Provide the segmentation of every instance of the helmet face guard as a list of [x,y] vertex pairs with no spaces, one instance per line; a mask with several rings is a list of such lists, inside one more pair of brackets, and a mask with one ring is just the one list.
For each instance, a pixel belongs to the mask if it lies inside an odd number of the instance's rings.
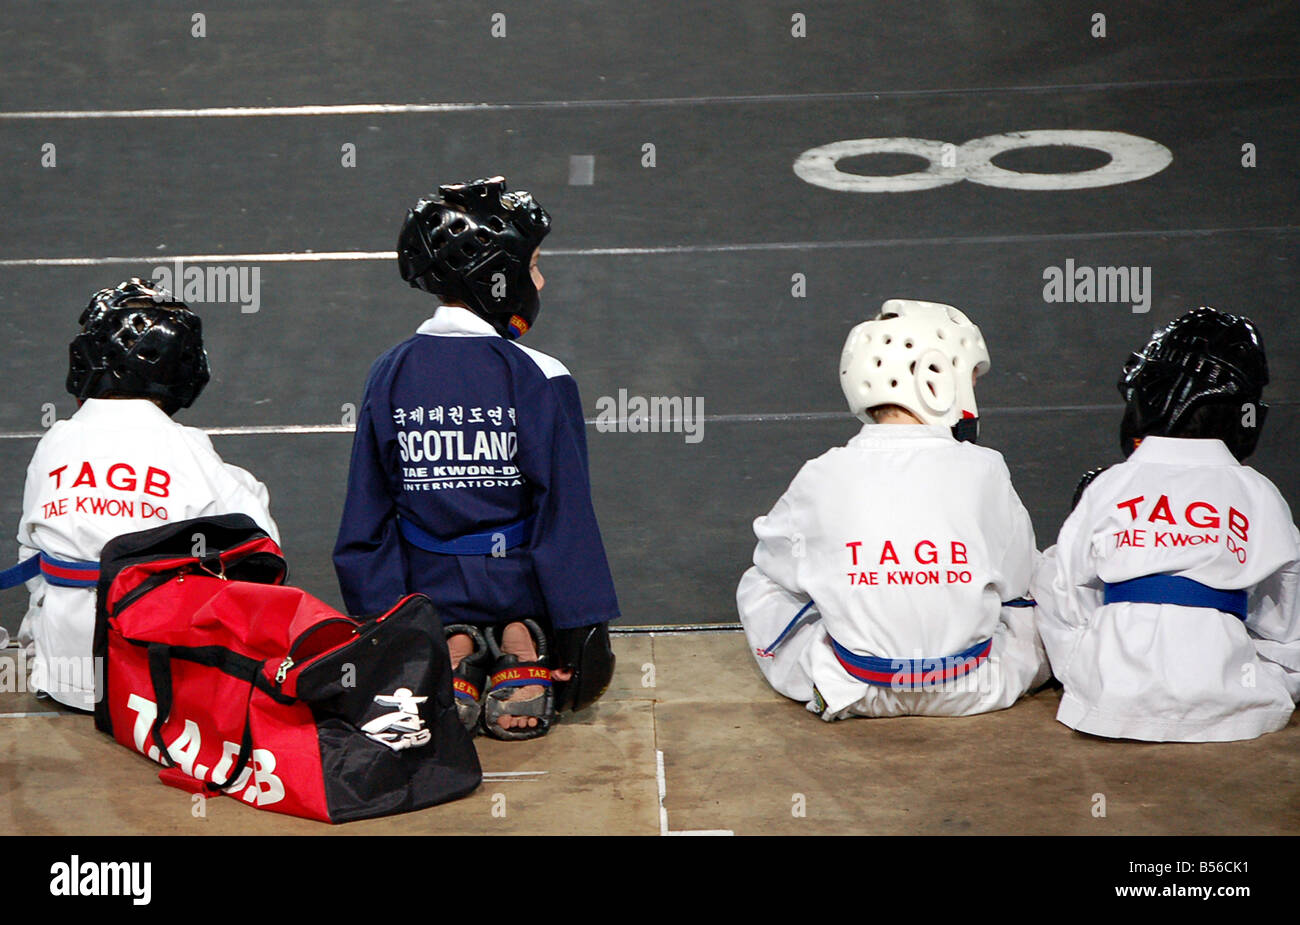
[[507,192],[504,178],[498,177],[439,187],[438,193],[420,201],[408,213],[397,242],[399,272],[412,286],[454,302],[462,303],[493,325],[505,337],[519,337],[531,327],[540,309],[539,295],[531,276],[531,257],[550,230],[550,216],[526,191]]
[[972,380],[988,371],[991,361],[980,331],[962,312],[948,304],[891,298],[884,303],[877,317],[854,327],[847,338],[840,362],[840,382],[851,411],[866,423],[871,421],[869,409],[884,405],[901,406],[926,424],[948,426],[959,440],[975,441],[978,433],[978,413]]
[[1269,378],[1265,354],[1257,327],[1250,319],[1203,307],[1187,313],[1155,332],[1146,346],[1127,360],[1117,386],[1126,406],[1120,429],[1121,449],[1127,457],[1146,435],[1221,439],[1237,459],[1244,460],[1254,451],[1268,410],[1261,397]]
[[168,415],[191,405],[211,378],[206,354],[203,346],[201,319],[154,282],[133,278],[114,288],[97,291],[79,319],[82,329],[69,345],[69,370],[66,382],[67,391],[80,400],[116,394],[157,400]]

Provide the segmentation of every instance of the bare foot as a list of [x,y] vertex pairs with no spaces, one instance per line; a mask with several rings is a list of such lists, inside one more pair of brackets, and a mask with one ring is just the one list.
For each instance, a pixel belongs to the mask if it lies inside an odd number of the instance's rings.
[[474,650],[474,642],[468,634],[458,633],[448,638],[447,642],[451,661],[451,667],[453,671],[457,669],[461,661],[472,654]]
[[[501,649],[503,653],[514,656],[523,662],[535,661],[538,657],[534,640],[530,631],[523,623],[515,622],[507,625],[502,632],[501,641]],[[504,714],[498,718],[498,725],[504,729],[535,727],[539,723],[536,717],[515,716]],[[528,685],[513,690],[506,702],[533,700],[544,695],[544,688],[539,685]]]
[[[523,623],[515,622],[507,625],[502,632],[501,648],[504,653],[514,656],[523,662],[536,661],[538,657],[534,640],[531,633]],[[504,729],[537,727],[538,723],[537,717],[502,714],[497,721],[499,726]],[[507,699],[507,702],[532,700],[545,695],[544,687],[537,685],[527,685],[514,690]],[[554,680],[567,681],[572,678],[572,672],[565,669],[551,669],[551,675]]]

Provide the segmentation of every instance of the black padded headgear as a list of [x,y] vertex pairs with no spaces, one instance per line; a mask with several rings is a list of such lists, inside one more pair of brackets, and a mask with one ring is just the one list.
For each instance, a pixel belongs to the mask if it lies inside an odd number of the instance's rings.
[[105,288],[95,293],[78,320],[83,329],[69,345],[70,362],[66,385],[69,392],[78,399],[95,398],[115,394],[157,399],[168,415],[192,404],[209,380],[208,359],[202,343],[201,319],[154,282],[133,278],[112,289]]
[[397,245],[400,274],[412,286],[465,305],[493,325],[502,336],[519,337],[531,327],[540,308],[539,295],[531,277],[530,258],[550,229],[550,216],[526,191],[507,192],[503,177],[440,186],[438,193],[417,203],[407,214]]
[[1118,387],[1127,405],[1121,425],[1121,446],[1126,457],[1149,435],[1191,438],[1216,438],[1222,440],[1237,459],[1244,460],[1254,451],[1268,408],[1261,400],[1264,386],[1268,383],[1267,363],[1258,328],[1250,319],[1201,306],[1185,314],[1154,333],[1149,343],[1126,362]]

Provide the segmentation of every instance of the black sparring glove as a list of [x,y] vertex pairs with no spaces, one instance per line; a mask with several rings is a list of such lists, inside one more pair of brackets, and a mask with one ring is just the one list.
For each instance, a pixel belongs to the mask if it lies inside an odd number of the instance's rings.
[[605,622],[592,625],[552,631],[555,645],[552,657],[554,667],[572,670],[575,674],[569,682],[555,682],[556,698],[556,709],[580,710],[593,703],[605,692],[613,676],[615,657],[611,647],[608,626]]
[[1075,490],[1071,504],[1071,511],[1075,508],[1079,502],[1085,490],[1098,476],[1109,468],[1109,466],[1104,466],[1091,469],[1084,474],[1080,480]]

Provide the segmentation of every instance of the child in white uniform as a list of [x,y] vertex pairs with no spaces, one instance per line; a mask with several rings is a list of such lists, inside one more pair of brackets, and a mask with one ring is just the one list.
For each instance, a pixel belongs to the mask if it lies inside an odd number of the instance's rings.
[[1127,404],[1120,437],[1127,461],[1085,477],[1072,512],[1035,575],[1033,586],[1038,624],[1055,674],[1065,687],[1057,718],[1072,729],[1103,736],[1154,741],[1218,741],[1254,738],[1287,725],[1300,690],[1300,537],[1285,501],[1268,478],[1240,463],[1253,452],[1267,408],[1260,399],[1269,374],[1257,329],[1250,320],[1201,307],[1172,322],[1129,360],[1119,385]]
[[866,425],[849,443],[807,463],[769,514],[756,520],[754,564],[741,579],[736,598],[751,651],[772,687],[829,721],[849,716],[963,715],[1005,708],[1047,677],[1046,662],[1025,597],[1036,552],[1032,527],[1000,454],[972,443],[978,424],[973,384],[990,366],[981,332],[956,308],[936,303],[890,299],[875,319],[856,326],[848,337],[841,360],[841,383],[851,409]]
[[56,422],[40,440],[27,471],[18,537],[20,566],[5,573],[2,588],[26,581],[31,600],[18,638],[32,656],[32,686],[68,706],[92,710],[102,669],[92,659],[98,561],[104,544],[120,534],[156,527],[165,522],[226,513],[246,513],[278,541],[277,529],[269,513],[267,489],[245,470],[223,463],[204,432],[175,423],[169,416],[192,403],[209,379],[199,317],[151,283],[135,279],[96,293],[81,318],[82,332],[71,342],[68,390],[81,401],[79,409],[69,420]]

